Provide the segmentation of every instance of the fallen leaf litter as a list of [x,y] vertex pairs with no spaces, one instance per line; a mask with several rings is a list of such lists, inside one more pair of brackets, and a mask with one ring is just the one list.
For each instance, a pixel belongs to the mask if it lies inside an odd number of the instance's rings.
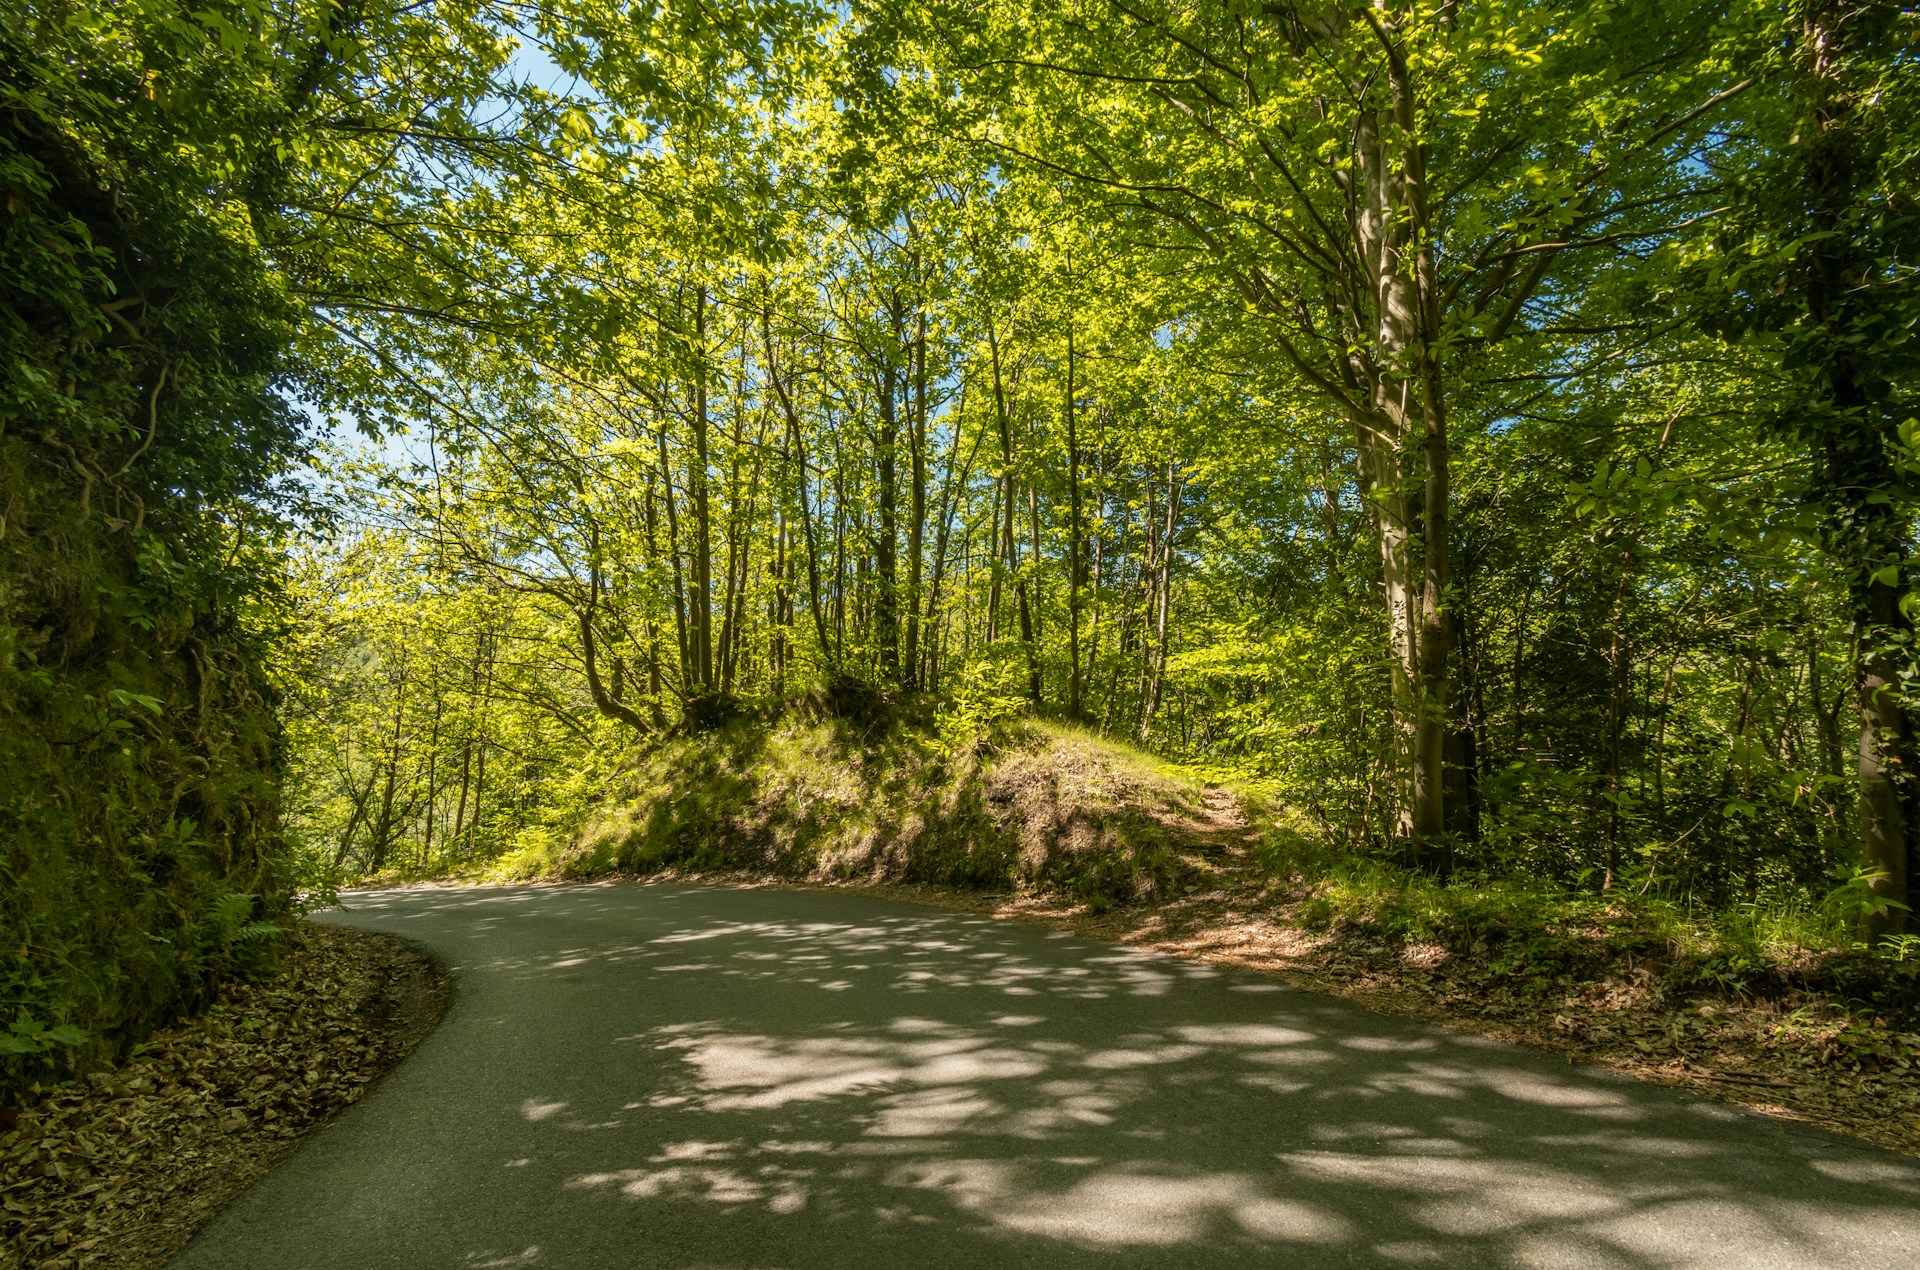
[[260,982],[234,984],[200,1017],[153,1036],[133,1062],[57,1089],[41,1102],[18,1111],[14,1127],[0,1136],[0,1266],[36,1270],[142,1270],[163,1265],[185,1245],[198,1227],[293,1150],[303,1136],[358,1099],[431,1030],[445,1004],[447,979],[426,957],[396,938],[342,927],[302,923],[293,934],[277,972]]

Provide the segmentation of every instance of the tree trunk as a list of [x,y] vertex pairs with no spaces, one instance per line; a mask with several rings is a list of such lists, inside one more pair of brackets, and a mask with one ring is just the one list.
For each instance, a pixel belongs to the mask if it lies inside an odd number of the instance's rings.
[[[960,408],[953,427],[941,489],[939,518],[933,554],[933,569],[924,604],[924,621],[928,631],[938,633],[943,627],[936,620],[941,593],[955,508],[965,491],[981,441],[981,433],[976,431],[973,445],[956,477],[955,460],[965,414],[965,385],[962,381]],[[962,587],[963,602],[970,591],[971,533],[963,534]],[[970,638],[970,608],[962,614],[963,638]],[[933,689],[935,660],[930,658],[925,688]]]
[[834,649],[831,660],[834,667],[841,667],[844,660],[846,617],[847,572],[846,565],[845,467],[843,462],[835,462],[834,467],[834,577],[835,585],[833,603]]
[[1860,363],[1861,318],[1852,296],[1872,268],[1849,232],[1855,209],[1862,197],[1856,99],[1842,81],[1850,53],[1845,38],[1859,6],[1849,0],[1830,0],[1809,13],[1803,32],[1809,94],[1809,140],[1805,180],[1811,233],[1804,266],[1807,311],[1817,342],[1817,407],[1825,440],[1821,456],[1833,523],[1829,544],[1848,577],[1852,617],[1855,701],[1861,728],[1857,764],[1861,867],[1879,907],[1862,918],[1868,935],[1894,934],[1908,929],[1914,852],[1914,722],[1900,685],[1913,625],[1901,609],[1900,598],[1908,589],[1909,532],[1898,503],[1902,479],[1889,453],[1886,421],[1866,390],[1868,368]]
[[[647,641],[648,686],[648,708],[650,719],[656,731],[664,731],[667,725],[661,703],[663,681],[659,631],[650,615],[644,624]],[[658,524],[653,477],[650,472],[643,500],[646,561],[649,570],[657,566],[660,556],[658,544]],[[676,587],[676,605],[679,600]]]
[[988,536],[990,548],[987,554],[989,581],[983,642],[990,645],[998,641],[1000,626],[1000,614],[1003,592],[1002,518],[1001,505],[1006,479],[1004,475],[994,480],[988,523]]
[[473,741],[470,736],[462,744],[460,791],[453,828],[448,840],[450,849],[457,849],[460,837],[466,826],[466,816],[471,787]]
[[656,434],[667,523],[667,553],[671,568],[680,675],[680,695],[684,697],[693,693],[693,648],[687,590],[681,562],[679,520],[666,439],[666,420],[662,418]]
[[409,678],[406,658],[402,656],[395,686],[395,702],[380,806],[370,834],[368,872],[376,872],[384,866],[395,834],[395,807],[400,760],[400,744],[404,720],[404,699]]
[[696,289],[694,368],[693,452],[689,468],[694,537],[689,619],[694,696],[710,694],[714,684],[711,570],[711,519],[708,489],[709,447],[708,353],[705,288]]
[[473,814],[468,826],[467,856],[470,860],[475,855],[477,839],[477,827],[481,819],[484,794],[486,769],[487,739],[483,732],[477,743],[476,771]]
[[423,869],[430,863],[437,806],[437,760],[443,713],[444,697],[443,692],[435,691],[433,695],[434,706],[432,723],[427,751],[426,794],[426,807],[420,863]]
[[1623,819],[1620,804],[1624,789],[1623,745],[1628,711],[1632,649],[1627,629],[1627,611],[1633,574],[1637,544],[1630,540],[1624,552],[1610,620],[1612,631],[1607,657],[1609,676],[1609,704],[1605,737],[1608,787],[1608,802],[1605,868],[1601,890],[1611,892],[1617,884]]
[[482,816],[488,737],[488,719],[495,654],[491,631],[485,631],[482,638],[482,653],[484,660],[484,670],[480,700],[480,726],[474,745],[476,751],[472,814],[467,825],[467,856],[472,859],[477,841],[477,826]]
[[1181,498],[1181,486],[1175,466],[1170,463],[1168,469],[1168,490],[1164,531],[1158,555],[1159,563],[1155,583],[1157,605],[1152,643],[1143,647],[1149,658],[1149,671],[1143,694],[1138,739],[1143,745],[1150,739],[1152,722],[1159,703],[1169,647],[1169,615],[1171,599],[1172,548],[1178,524],[1178,514]]
[[1067,333],[1064,415],[1068,465],[1069,511],[1069,564],[1068,573],[1069,647],[1069,683],[1067,713],[1070,719],[1080,721],[1084,712],[1082,662],[1082,607],[1085,576],[1083,512],[1077,427],[1074,330],[1070,314]]
[[[649,731],[646,719],[620,700],[617,678],[614,691],[609,692],[599,672],[594,622],[601,588],[601,574],[597,562],[589,562],[589,595],[585,604],[576,610],[577,628],[581,644],[585,676],[593,705],[603,715],[625,724],[642,736]],[[593,550],[597,551],[598,531],[592,535]]]
[[876,491],[878,528],[874,540],[876,586],[874,618],[882,677],[890,683],[899,681],[899,629],[897,547],[897,509],[898,373],[894,356],[898,348],[901,323],[900,302],[897,292],[891,297],[889,339],[876,380],[878,387],[878,431],[875,442]]
[[766,347],[767,374],[788,425],[788,456],[794,467],[796,500],[800,514],[808,578],[808,604],[822,659],[831,678],[838,668],[833,644],[829,639],[823,606],[814,518],[810,501],[807,453],[799,415],[786,382],[775,363],[769,318],[763,313],[763,341]]
[[1041,699],[1040,680],[1032,608],[1029,601],[1027,579],[1022,576],[1017,534],[1016,490],[1011,416],[1000,359],[999,344],[990,326],[988,332],[998,431],[1002,455],[1003,487],[1000,505],[1002,539],[1000,544],[1005,570],[1014,575],[1014,587],[1021,637],[1029,661],[1029,695],[1033,704],[1038,707]]
[[1435,349],[1439,338],[1438,299],[1428,224],[1427,147],[1420,139],[1417,96],[1396,29],[1370,16],[1380,37],[1393,101],[1390,113],[1362,109],[1356,124],[1353,229],[1371,298],[1371,350],[1354,356],[1356,378],[1370,390],[1358,425],[1361,478],[1375,512],[1394,655],[1392,678],[1399,784],[1397,831],[1409,863],[1426,867],[1437,862],[1435,838],[1446,830],[1446,764],[1451,630],[1446,601],[1450,545],[1448,538],[1449,464],[1441,374]]
[[910,414],[910,488],[907,545],[906,624],[904,659],[906,687],[915,688],[922,686],[921,613],[923,573],[923,556],[927,507],[927,471],[928,417],[926,351],[926,316],[923,305],[917,314],[914,347],[913,405]]

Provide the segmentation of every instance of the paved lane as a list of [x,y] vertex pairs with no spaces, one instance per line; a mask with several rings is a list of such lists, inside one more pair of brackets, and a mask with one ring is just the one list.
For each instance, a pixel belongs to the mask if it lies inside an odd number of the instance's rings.
[[657,884],[358,893],[325,919],[398,933],[431,947],[455,968],[455,996],[444,1023],[401,1068],[212,1224],[175,1264],[178,1270],[353,1270],[541,1266],[576,1268],[1323,1266],[1913,1266],[1920,1263],[1920,1162],[1550,1058],[1381,1016],[1254,977],[984,919],[843,895]]

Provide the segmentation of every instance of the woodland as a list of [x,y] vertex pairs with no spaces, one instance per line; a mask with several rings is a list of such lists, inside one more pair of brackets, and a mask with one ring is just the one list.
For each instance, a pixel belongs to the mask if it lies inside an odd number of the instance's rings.
[[[1652,907],[1781,931],[1793,947],[1910,964],[1920,860],[1916,516],[1920,503],[1920,11],[1898,0],[687,0],[0,1],[0,1001],[0,1094],[115,1055],[269,960],[295,912],[357,879],[549,872],[634,797],[665,809],[594,867],[749,866],[718,811],[752,765],[873,770],[871,822],[1039,726],[1254,790],[1271,839],[1377,885]],[[1019,882],[974,836],[926,832],[894,873],[967,886]],[[823,868],[816,839],[762,826],[802,868]],[[1115,903],[1140,891],[1138,859],[1116,867]]]

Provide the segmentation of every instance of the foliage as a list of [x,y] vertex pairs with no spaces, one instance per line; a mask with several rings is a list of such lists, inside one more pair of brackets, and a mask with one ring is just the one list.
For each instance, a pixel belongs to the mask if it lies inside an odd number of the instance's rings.
[[6,491],[0,565],[0,945],[8,949],[0,1006],[16,1017],[0,1066],[0,1092],[121,1050],[161,1021],[200,1002],[222,977],[264,965],[287,902],[276,785],[283,760],[275,697],[264,667],[273,607],[275,520],[259,508],[297,445],[297,426],[269,387],[281,370],[294,313],[232,213],[207,198],[197,147],[220,144],[218,98],[185,109],[128,111],[145,57],[164,60],[181,50],[152,32],[37,12],[33,23],[7,24],[0,60],[0,174],[7,199],[0,267],[9,284],[0,308],[0,487]]

